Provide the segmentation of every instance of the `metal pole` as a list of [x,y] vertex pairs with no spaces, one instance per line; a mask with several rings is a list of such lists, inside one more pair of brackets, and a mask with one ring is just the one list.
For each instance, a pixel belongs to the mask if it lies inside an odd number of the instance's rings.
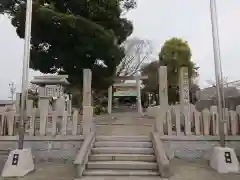
[[31,32],[32,14],[32,0],[27,0],[26,9],[26,13],[25,30],[25,34],[24,53],[23,61],[22,76],[22,90],[21,101],[20,120],[20,129],[19,136],[18,147],[19,149],[23,149],[24,136],[25,130],[24,126],[25,112],[26,102],[28,95],[28,91],[27,93],[28,87],[28,77],[29,69],[30,51],[30,46]]
[[212,32],[213,44],[214,56],[215,74],[216,82],[217,98],[218,102],[219,122],[219,127],[220,139],[220,143],[221,147],[225,147],[225,143],[224,126],[224,116],[223,107],[224,101],[222,101],[223,99],[223,91],[222,72],[221,65],[220,46],[219,41],[218,26],[217,21],[218,21],[217,17],[216,2],[215,0],[210,0],[210,8],[211,16]]
[[142,110],[141,95],[141,86],[140,77],[141,75],[140,70],[141,56],[140,52],[141,54],[141,48],[139,44],[139,46],[137,58],[138,62],[137,62],[139,66],[139,68],[137,74],[137,81],[136,79],[137,87],[137,102],[138,114],[139,112],[142,116],[143,112]]
[[9,98],[11,98],[12,102],[14,100],[14,96],[16,88],[15,89],[15,84],[12,82],[10,85],[9,83],[10,93],[11,94]]

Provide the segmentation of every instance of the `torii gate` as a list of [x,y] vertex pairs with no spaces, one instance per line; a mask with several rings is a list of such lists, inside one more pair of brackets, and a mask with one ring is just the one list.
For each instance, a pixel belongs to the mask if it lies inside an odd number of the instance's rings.
[[[128,80],[136,80],[137,92],[137,103],[138,113],[143,114],[141,102],[141,87],[140,80],[148,79],[148,76],[141,76],[137,75],[139,76],[120,76],[116,78],[115,77],[115,82],[123,81]],[[108,89],[108,113],[111,114],[112,112],[112,89],[114,85],[111,85]]]

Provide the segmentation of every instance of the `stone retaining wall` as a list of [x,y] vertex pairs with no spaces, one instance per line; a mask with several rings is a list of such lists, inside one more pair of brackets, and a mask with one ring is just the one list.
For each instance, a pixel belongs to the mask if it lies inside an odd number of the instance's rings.
[[[176,137],[162,136],[161,139],[164,142],[166,150],[170,155],[174,154],[175,157],[189,160],[199,158],[208,158],[210,154],[212,147],[217,146],[219,146],[219,137],[210,136],[206,137],[201,136],[185,137],[187,136],[180,137]],[[231,137],[227,137],[226,140],[226,146],[234,148],[238,157],[240,157],[240,137],[238,136],[233,136]]]
[[[61,137],[34,136],[32,137],[25,137],[24,146],[24,147],[29,148],[29,146],[32,150],[33,155],[35,160],[42,160],[55,159],[70,160],[74,160],[78,151],[80,148],[82,144],[84,139],[83,136],[77,136],[67,137],[69,136]],[[7,136],[3,137],[0,137],[0,154],[5,155],[7,155],[10,150],[17,148],[17,143],[18,137],[16,136]]]
[[[83,142],[84,138],[83,136],[71,136],[59,137],[37,136],[29,137],[25,137],[24,147],[31,147],[35,160],[46,160],[50,159],[67,160],[74,160]],[[214,146],[219,146],[219,137],[215,136],[194,136],[190,137],[184,136],[161,136],[160,140],[163,140],[167,152],[171,157],[173,153],[175,157],[189,160],[199,158],[204,158],[212,148]],[[9,151],[17,147],[18,136],[9,136],[1,137],[0,135],[0,155],[7,155]],[[240,136],[232,136],[226,138],[227,146],[233,147],[236,151],[238,157],[240,157]]]

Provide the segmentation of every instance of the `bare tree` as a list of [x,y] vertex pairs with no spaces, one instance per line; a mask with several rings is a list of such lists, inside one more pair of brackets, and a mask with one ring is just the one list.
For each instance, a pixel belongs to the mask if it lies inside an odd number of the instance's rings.
[[[236,88],[239,87],[239,81],[234,81],[230,82],[228,81],[228,77],[223,77],[223,79],[221,83],[223,84],[224,90],[223,88],[224,94],[224,98],[236,96],[239,94],[239,90]],[[211,80],[209,80],[205,81],[211,86],[207,88],[202,90],[204,94],[208,94],[206,95],[204,95],[210,99],[215,98],[217,95],[216,86],[216,82]]]
[[122,61],[117,68],[116,76],[131,76],[135,75],[140,68],[140,67],[143,63],[143,62],[149,58],[153,51],[153,47],[150,41],[148,40],[143,40],[136,38],[133,38],[129,39],[121,45],[125,48],[125,54],[126,54]]
[[[212,80],[206,80],[207,84],[212,85],[210,86],[215,87],[216,86],[216,82]],[[227,86],[228,84],[228,77],[223,77],[223,79],[222,83]]]

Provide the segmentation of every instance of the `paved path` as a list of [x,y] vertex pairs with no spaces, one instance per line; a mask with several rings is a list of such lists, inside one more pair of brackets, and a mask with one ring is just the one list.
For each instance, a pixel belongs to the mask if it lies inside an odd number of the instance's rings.
[[[171,164],[175,175],[168,180],[240,180],[240,174],[234,174],[220,175],[213,170],[207,165],[206,161],[197,160],[190,162],[178,159],[174,159]],[[36,170],[25,177],[17,179],[20,180],[70,180],[74,179],[75,169],[71,162],[38,162],[36,165]],[[160,177],[151,178],[131,177],[125,178],[127,177],[85,177],[81,180],[160,180]],[[7,180],[14,180],[18,178],[16,178],[7,178]],[[4,180],[1,177],[0,180]]]
[[99,116],[95,116],[94,121],[96,125],[96,131],[97,135],[117,135],[121,136],[142,135],[149,135],[153,129],[154,124],[155,120],[153,118],[145,117],[147,116],[142,116],[135,112],[126,112],[124,113],[115,113],[110,115],[108,114],[104,114]]

